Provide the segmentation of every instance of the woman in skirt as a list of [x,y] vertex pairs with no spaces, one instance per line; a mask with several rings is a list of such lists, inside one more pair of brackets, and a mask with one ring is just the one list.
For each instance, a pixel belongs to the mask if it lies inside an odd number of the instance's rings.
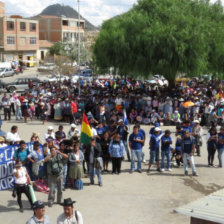
[[29,116],[29,107],[28,100],[26,99],[24,99],[21,105],[22,114],[24,118],[24,122],[27,123],[27,119]]
[[72,153],[69,154],[69,158],[68,160],[70,165],[69,170],[69,176],[71,179],[73,187],[74,187],[75,181],[78,180],[79,180],[84,177],[83,163],[84,157],[83,153],[80,149],[80,145],[78,143],[74,145],[74,149]]

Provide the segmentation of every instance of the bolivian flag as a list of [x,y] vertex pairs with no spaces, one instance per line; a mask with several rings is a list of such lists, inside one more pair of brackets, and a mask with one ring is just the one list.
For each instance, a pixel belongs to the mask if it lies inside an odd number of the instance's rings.
[[84,113],[82,122],[81,131],[81,135],[80,142],[84,144],[90,144],[90,138],[93,137],[92,131],[89,124],[86,114]]

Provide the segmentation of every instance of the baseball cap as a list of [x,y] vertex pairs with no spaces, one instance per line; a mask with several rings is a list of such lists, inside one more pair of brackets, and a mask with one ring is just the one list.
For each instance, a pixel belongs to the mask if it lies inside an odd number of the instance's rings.
[[158,132],[162,130],[158,127],[156,127],[155,130],[155,132]]
[[155,124],[155,127],[160,127],[160,125],[157,121]]
[[123,119],[119,119],[118,123],[123,122]]

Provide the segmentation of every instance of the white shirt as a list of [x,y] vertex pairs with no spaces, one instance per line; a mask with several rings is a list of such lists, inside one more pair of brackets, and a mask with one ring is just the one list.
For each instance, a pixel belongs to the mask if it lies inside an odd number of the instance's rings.
[[14,175],[17,171],[18,173],[18,177],[15,176],[15,183],[18,184],[26,184],[27,182],[26,172],[26,168],[24,167],[22,167],[18,169],[14,169],[13,171]]
[[122,105],[123,101],[123,99],[121,98],[116,98],[115,102],[117,106],[118,105]]
[[77,129],[72,130],[70,129],[67,136],[68,138],[69,139],[70,139],[75,136],[80,136],[80,131]]
[[57,220],[57,224],[83,224],[83,220],[82,215],[78,210],[77,212],[77,216],[78,220],[76,220],[75,212],[74,212],[72,217],[69,220],[67,217],[64,213],[59,216]]
[[7,144],[3,143],[1,144],[0,142],[0,148],[3,148],[7,146]]
[[16,107],[20,107],[21,105],[21,103],[19,99],[17,98],[15,102]]
[[46,133],[44,137],[45,139],[45,140],[49,137],[53,137],[51,138],[55,139],[55,135],[54,132],[50,133],[52,134]]
[[79,160],[79,153],[77,154],[75,154],[75,156],[76,160]]
[[10,141],[14,143],[21,140],[18,133],[16,132],[17,133],[8,132],[6,136],[7,141]]
[[95,128],[92,127],[91,129],[92,131],[93,137],[97,136],[97,132]]

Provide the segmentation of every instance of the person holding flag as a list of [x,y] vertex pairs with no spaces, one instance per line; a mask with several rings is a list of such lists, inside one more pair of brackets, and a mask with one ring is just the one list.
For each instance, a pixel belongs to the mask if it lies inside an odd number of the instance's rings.
[[81,130],[81,135],[80,142],[86,146],[85,155],[85,160],[87,163],[89,169],[90,179],[90,184],[94,184],[94,173],[95,175],[95,172],[98,177],[98,183],[101,188],[102,184],[102,178],[101,171],[103,168],[102,151],[101,146],[100,144],[96,142],[96,140],[93,136],[93,135],[89,122],[85,113],[84,112]]

